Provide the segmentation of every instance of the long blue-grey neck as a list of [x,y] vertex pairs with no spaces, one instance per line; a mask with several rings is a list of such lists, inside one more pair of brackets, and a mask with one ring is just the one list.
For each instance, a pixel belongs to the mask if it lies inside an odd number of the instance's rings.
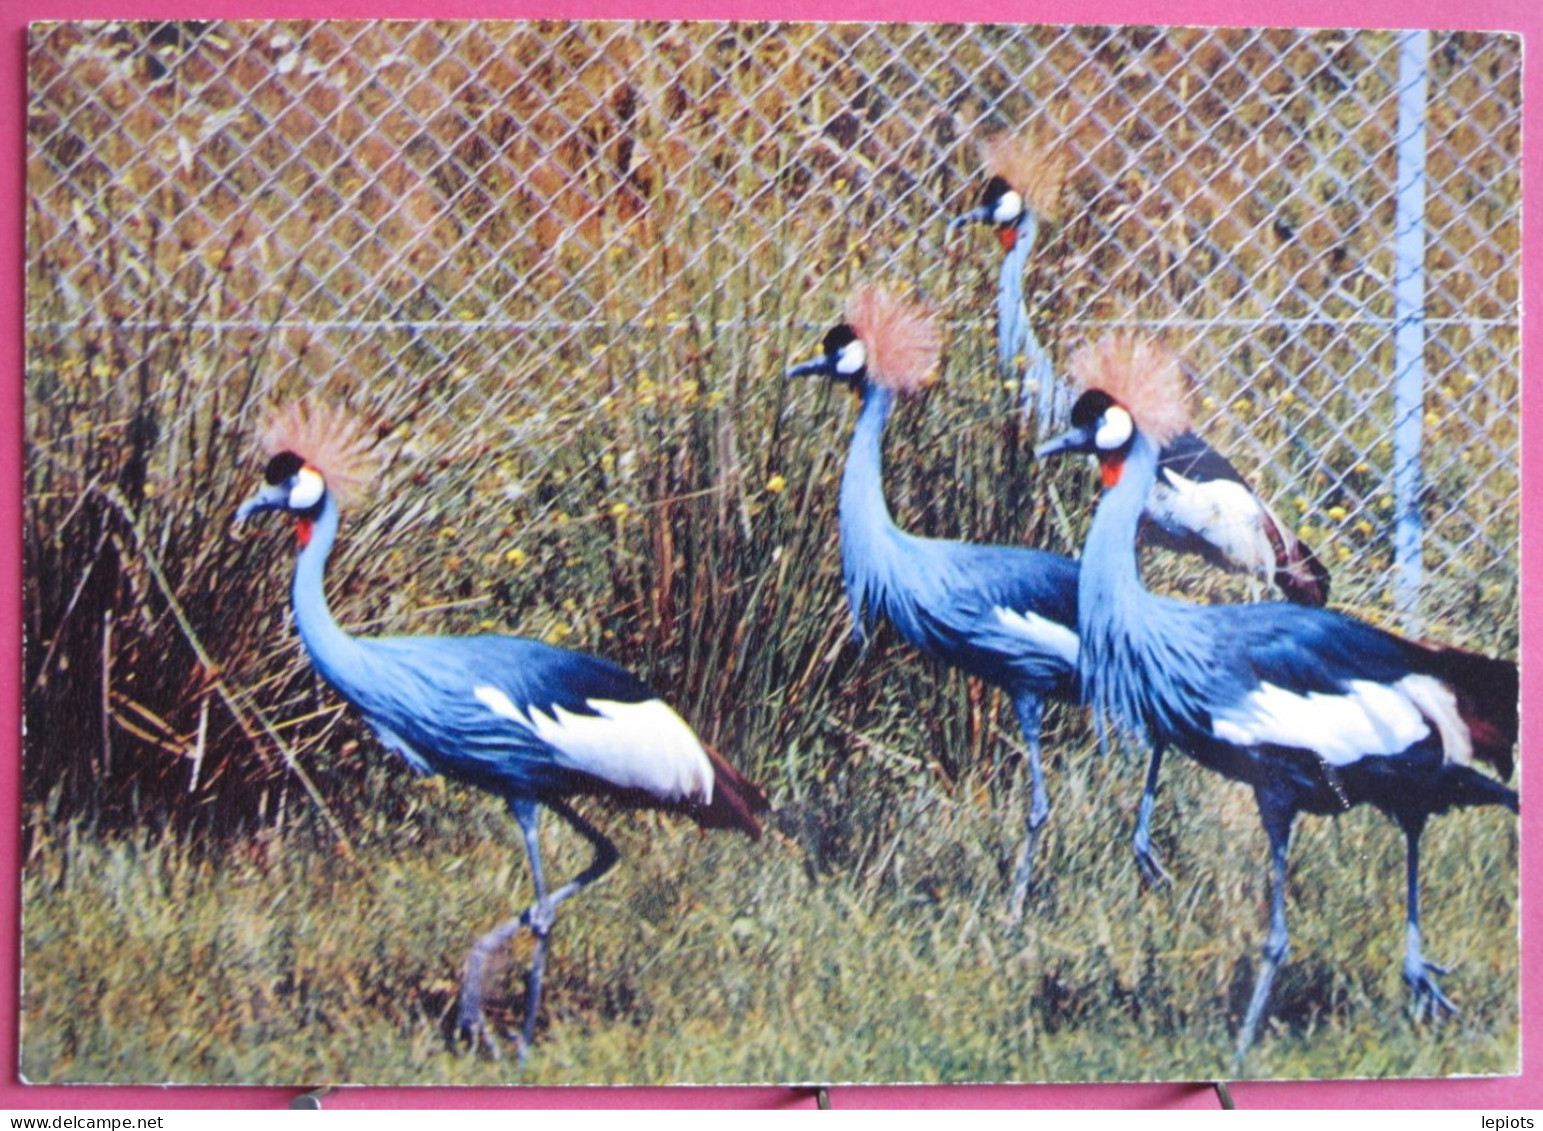
[[1022,364],[1021,405],[1023,411],[1034,416],[1038,423],[1038,433],[1041,437],[1064,416],[1067,398],[1062,384],[1057,381],[1050,356],[1035,334],[1027,312],[1024,280],[1028,261],[1037,237],[1038,221],[1032,212],[1026,210],[1018,223],[1013,248],[1003,257],[997,297],[999,368],[1006,379],[1017,377],[1017,367]]
[[895,403],[894,391],[867,383],[862,387],[862,404],[843,472],[839,511],[844,580],[857,638],[864,639],[866,628],[885,606],[886,596],[893,590],[895,569],[902,557],[898,548],[903,536],[894,523],[883,492],[882,445],[884,430]]
[[1118,482],[1106,491],[1096,510],[1082,554],[1079,581],[1079,664],[1084,701],[1139,735],[1147,735],[1152,724],[1149,697],[1144,693],[1150,673],[1143,671],[1145,634],[1154,627],[1161,602],[1148,593],[1141,582],[1135,546],[1139,520],[1157,472],[1157,450],[1145,435],[1137,431]]
[[324,584],[325,568],[338,531],[339,511],[330,492],[324,495],[321,510],[314,523],[309,542],[299,554],[292,584],[292,601],[298,631],[314,666],[323,677],[347,697],[352,698],[352,690],[357,681],[358,643],[336,624],[327,602]]
[[1000,270],[997,303],[999,367],[1004,375],[1014,374],[1016,370],[1014,362],[1024,351],[1026,339],[1031,337],[1024,295],[1024,276],[1037,232],[1037,223],[1032,213],[1026,210],[1017,224],[1015,243],[1003,258]]

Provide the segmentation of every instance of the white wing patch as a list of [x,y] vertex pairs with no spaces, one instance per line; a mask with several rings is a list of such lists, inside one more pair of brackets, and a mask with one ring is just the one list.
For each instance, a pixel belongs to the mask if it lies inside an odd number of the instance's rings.
[[530,721],[500,689],[487,685],[479,685],[473,688],[473,695],[496,715],[516,722],[528,728],[534,729]]
[[1429,675],[1410,674],[1394,685],[1402,690],[1430,723],[1434,724],[1441,737],[1444,760],[1448,764],[1471,765],[1473,752],[1471,731],[1459,712],[1455,694],[1446,684]]
[[1144,507],[1150,517],[1177,538],[1193,532],[1215,546],[1227,559],[1246,569],[1271,577],[1277,565],[1274,548],[1261,526],[1261,503],[1247,487],[1231,480],[1195,481],[1169,469],[1163,469]]
[[475,697],[497,715],[522,725],[554,749],[564,764],[621,788],[642,790],[666,801],[691,801],[705,805],[712,801],[714,778],[710,760],[691,728],[661,699],[632,703],[593,699],[585,703],[596,715],[575,714],[553,704],[550,714],[533,708],[528,716],[500,690],[487,684],[473,687]]
[[1432,698],[1427,687],[1411,693],[1408,682],[1430,678],[1410,675],[1392,686],[1364,680],[1351,681],[1343,694],[1310,693],[1302,696],[1265,681],[1234,708],[1213,717],[1214,737],[1244,747],[1267,743],[1312,750],[1333,766],[1347,766],[1364,757],[1397,755],[1428,736],[1431,731],[1420,704],[1421,697]]
[[1069,666],[1076,668],[1081,644],[1075,631],[1030,611],[1022,612],[999,606],[993,609],[999,622],[1011,632],[1029,639],[1041,648],[1058,656]]

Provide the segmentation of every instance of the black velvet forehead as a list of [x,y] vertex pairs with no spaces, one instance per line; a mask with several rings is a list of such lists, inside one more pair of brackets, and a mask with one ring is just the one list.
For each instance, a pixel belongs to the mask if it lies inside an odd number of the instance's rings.
[[1095,425],[1109,408],[1116,403],[1110,395],[1099,389],[1091,389],[1084,393],[1077,401],[1073,407],[1071,415],[1071,421],[1074,427],[1083,428]]
[[998,201],[1009,192],[1013,191],[1010,184],[1000,175],[995,175],[985,185],[981,199],[981,206],[988,208],[994,208]]
[[290,480],[304,465],[305,461],[294,452],[286,451],[273,456],[264,472],[265,481],[271,485],[278,485]]
[[857,339],[857,335],[849,324],[843,323],[832,328],[824,337],[822,347],[825,353],[832,356],[836,355],[849,344]]

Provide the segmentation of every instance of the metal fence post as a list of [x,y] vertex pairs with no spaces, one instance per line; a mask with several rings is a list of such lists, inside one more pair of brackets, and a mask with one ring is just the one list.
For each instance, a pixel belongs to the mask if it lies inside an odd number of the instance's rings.
[[1426,139],[1429,42],[1426,30],[1405,32],[1400,38],[1395,237],[1394,316],[1394,466],[1395,522],[1394,545],[1394,597],[1396,611],[1408,631],[1417,630],[1422,572],[1422,450],[1425,382],[1425,255]]

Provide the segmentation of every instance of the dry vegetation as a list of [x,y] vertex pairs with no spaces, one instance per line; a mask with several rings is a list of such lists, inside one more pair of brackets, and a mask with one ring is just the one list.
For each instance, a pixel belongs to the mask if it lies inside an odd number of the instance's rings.
[[[917,661],[886,636],[863,655],[847,644],[835,535],[835,482],[850,416],[842,396],[780,379],[788,358],[810,353],[851,282],[874,272],[914,281],[957,317],[943,384],[902,412],[890,436],[892,506],[925,533],[1075,548],[1091,490],[1079,471],[1029,468],[1014,386],[994,373],[987,236],[943,246],[942,219],[972,201],[979,128],[1054,119],[1073,158],[1064,220],[1035,258],[1036,323],[1057,350],[1088,320],[1128,316],[1339,321],[1168,331],[1194,363],[1208,436],[1248,465],[1337,568],[1336,605],[1388,619],[1390,358],[1386,328],[1348,321],[1391,314],[1391,39],[1373,34],[709,25],[120,24],[39,26],[32,45],[28,311],[26,1071],[36,1079],[504,1079],[499,1070],[446,1056],[440,1030],[461,948],[524,882],[506,820],[482,799],[412,785],[308,671],[285,620],[288,549],[272,531],[231,538],[228,518],[256,479],[253,423],[269,399],[312,389],[348,402],[376,425],[387,468],[372,500],[348,516],[330,587],[342,622],[362,631],[510,630],[604,653],[642,672],[779,801],[778,835],[760,851],[638,817],[612,817],[630,864],[560,928],[551,1021],[532,1079],[1063,1078],[1203,1075],[1222,1061],[1228,1003],[1257,942],[1263,848],[1243,793],[1180,767],[1162,807],[1178,888],[1141,899],[1123,849],[1139,774],[1121,762],[1093,763],[1082,719],[1066,714],[1049,737],[1057,808],[1046,888],[1021,934],[998,918],[1004,868],[1019,820],[1015,730],[995,695]],[[1428,444],[1427,634],[1504,655],[1516,652],[1518,44],[1460,34],[1437,40],[1431,125],[1431,316],[1496,322],[1432,325]],[[1294,971],[1256,1070],[1289,1075],[1501,1071],[1516,1062],[1515,830],[1489,813],[1437,823],[1430,838],[1431,951],[1462,961],[1451,987],[1469,1012],[1434,1036],[1397,1017],[1398,837],[1371,814],[1309,829],[1297,849]],[[1247,586],[1162,559],[1153,579],[1200,597],[1247,595]],[[661,1035],[680,1030],[722,1054],[677,1064]],[[121,1019],[153,1017],[148,1040]]]

